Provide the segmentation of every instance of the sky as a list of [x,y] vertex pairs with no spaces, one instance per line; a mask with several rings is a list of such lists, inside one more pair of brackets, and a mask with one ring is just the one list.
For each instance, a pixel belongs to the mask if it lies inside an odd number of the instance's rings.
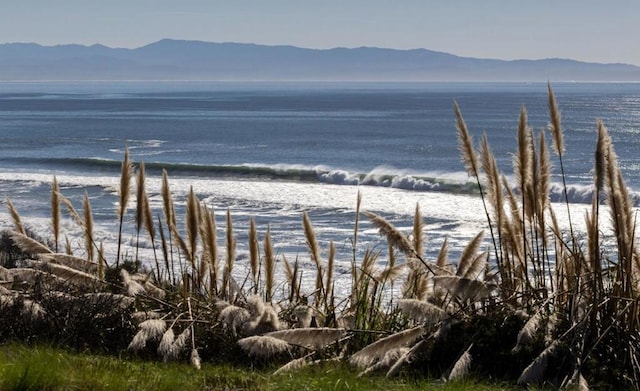
[[275,45],[291,45],[308,48],[358,47],[369,46],[402,49],[423,48],[471,57],[505,59],[569,58],[588,62],[640,64],[640,49],[637,45],[640,35],[640,1],[634,0],[331,0],[108,0],[3,0],[0,15],[0,43],[31,42],[47,45],[76,43],[86,45],[98,43],[112,47],[135,48],[166,38],[218,42],[236,42]]

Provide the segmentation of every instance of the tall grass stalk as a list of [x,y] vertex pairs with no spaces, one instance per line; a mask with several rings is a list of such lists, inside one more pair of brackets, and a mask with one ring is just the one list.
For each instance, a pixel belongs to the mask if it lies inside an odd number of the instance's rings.
[[216,297],[218,294],[218,271],[219,267],[218,260],[217,229],[215,221],[214,210],[204,206],[202,211],[203,221],[202,227],[203,231],[201,235],[203,241],[204,253],[204,257],[208,265],[207,270],[210,272],[208,277],[209,281],[208,292],[210,297]]
[[264,262],[265,284],[265,302],[268,303],[272,302],[273,289],[275,285],[275,263],[276,263],[273,245],[271,237],[270,227],[267,227],[264,240]]
[[259,278],[260,258],[260,254],[259,247],[257,230],[255,222],[255,218],[251,217],[249,223],[249,234],[248,238],[249,244],[249,253],[250,267],[254,294],[258,293]]
[[59,251],[60,221],[61,221],[60,204],[59,197],[60,189],[57,180],[56,176],[54,175],[52,184],[51,197],[51,216],[52,230],[54,242],[54,251],[57,252]]
[[487,207],[483,189],[479,175],[478,158],[475,149],[472,136],[468,130],[466,123],[464,120],[457,102],[454,101],[454,110],[456,118],[456,125],[458,132],[458,140],[462,158],[468,176],[475,178],[480,194],[488,224],[497,262],[500,262],[500,255],[498,252],[498,248],[494,234],[492,221]]
[[124,221],[124,217],[127,209],[131,191],[131,181],[133,174],[133,167],[129,155],[129,151],[126,147],[121,169],[120,185],[118,189],[119,202],[118,204],[117,213],[119,221],[118,238],[116,260],[116,268],[119,268],[122,242],[122,233]]
[[84,235],[85,245],[87,260],[92,261],[94,260],[94,247],[95,245],[93,237],[93,216],[90,202],[88,194],[85,192],[83,203],[84,227]]

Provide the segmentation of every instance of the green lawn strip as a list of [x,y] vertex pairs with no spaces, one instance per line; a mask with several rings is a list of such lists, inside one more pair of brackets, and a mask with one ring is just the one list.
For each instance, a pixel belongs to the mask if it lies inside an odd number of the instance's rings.
[[18,343],[0,346],[0,390],[7,390],[151,390],[310,390],[437,390],[450,391],[473,390],[508,390],[516,387],[469,380],[447,383],[432,380],[388,379],[381,376],[371,376],[357,377],[357,371],[343,363],[329,363],[308,367],[273,376],[273,370],[252,370],[248,368],[235,368],[225,365],[204,363],[200,371],[184,363],[158,363],[87,354],[72,353],[64,350],[44,346],[30,347]]

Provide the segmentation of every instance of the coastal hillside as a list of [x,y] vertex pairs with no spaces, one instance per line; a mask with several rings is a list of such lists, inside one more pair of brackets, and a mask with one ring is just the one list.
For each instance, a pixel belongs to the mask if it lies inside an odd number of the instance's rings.
[[344,81],[378,80],[385,81],[640,81],[640,67],[626,64],[606,64],[582,62],[568,59],[505,60],[464,57],[424,49],[402,50],[368,47],[317,50],[290,46],[272,46],[238,43],[219,43],[165,39],[134,49],[112,48],[97,44],[90,46],[74,45],[43,46],[31,43],[10,43],[0,45],[0,80],[10,81],[63,80],[221,80],[244,81],[263,80],[284,81],[295,80]]

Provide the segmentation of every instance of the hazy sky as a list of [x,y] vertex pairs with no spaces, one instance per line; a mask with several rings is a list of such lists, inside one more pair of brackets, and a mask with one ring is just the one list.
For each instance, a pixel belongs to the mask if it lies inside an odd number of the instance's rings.
[[558,57],[597,62],[621,62],[640,65],[640,0],[433,0],[313,0],[230,0],[226,1],[206,0],[2,0],[0,15],[0,42],[34,42],[46,45],[66,43],[92,44],[100,43],[113,47],[138,47],[163,38],[198,40],[217,42],[248,42],[273,45],[281,44],[312,48],[375,46],[403,49],[426,48],[464,56],[505,59]]

